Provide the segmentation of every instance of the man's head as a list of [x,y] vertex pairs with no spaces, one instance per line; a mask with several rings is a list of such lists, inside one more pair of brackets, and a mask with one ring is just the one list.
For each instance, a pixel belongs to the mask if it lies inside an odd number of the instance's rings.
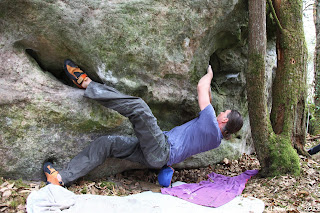
[[231,134],[238,132],[242,127],[243,125],[243,120],[241,114],[236,110],[227,110],[223,112],[222,112],[217,116],[217,120],[219,125],[219,127],[222,133],[224,138],[228,140],[229,139],[231,138]]

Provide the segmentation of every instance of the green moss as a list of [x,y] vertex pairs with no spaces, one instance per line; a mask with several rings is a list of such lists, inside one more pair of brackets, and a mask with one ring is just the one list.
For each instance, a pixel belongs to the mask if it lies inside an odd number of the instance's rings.
[[28,184],[24,183],[22,179],[21,178],[17,180],[11,180],[8,182],[13,183],[15,184],[13,185],[17,188],[30,188],[30,186]]
[[143,11],[139,10],[139,4],[134,4],[126,3],[128,4],[123,4],[123,6],[121,8],[121,12],[124,14],[126,14],[130,16],[134,15],[135,16]]
[[19,205],[25,205],[26,203],[27,194],[25,195],[21,195],[14,191],[11,196],[12,198],[13,196],[13,200],[12,200],[9,205],[12,209],[16,209]]
[[19,204],[16,200],[12,200],[10,203],[10,207],[14,209],[16,209],[17,208]]
[[115,185],[115,183],[113,182],[103,181],[100,183],[100,187],[104,188],[108,188],[109,190],[113,190],[113,189]]
[[310,120],[310,125],[312,128],[312,130],[310,132],[311,135],[315,135],[320,134],[320,115],[315,115],[315,117]]
[[272,134],[272,136],[270,137],[268,146],[270,150],[270,159],[268,159],[269,163],[268,170],[270,176],[276,176],[284,174],[300,175],[300,171],[299,158],[296,150],[292,147],[290,138]]
[[255,79],[259,78],[262,72],[260,71],[265,69],[265,60],[263,55],[257,53],[253,53],[248,55],[248,59],[250,62],[250,66],[248,65],[249,70],[248,71],[248,72],[250,76],[248,77]]
[[89,193],[88,192],[88,190],[86,186],[85,186],[81,189],[80,193],[85,194]]
[[[93,42],[98,44],[94,46],[102,47],[99,51],[107,63],[106,69],[112,70],[116,70],[115,76],[123,76],[132,73],[142,73],[153,72],[161,65],[161,61],[169,60],[177,63],[181,63],[185,61],[185,56],[181,48],[183,41],[186,37],[192,37],[190,24],[186,24],[191,20],[192,13],[188,10],[183,10],[183,14],[177,13],[178,10],[174,7],[164,11],[160,10],[157,6],[164,7],[158,2],[153,2],[148,5],[141,6],[137,1],[133,5],[130,2],[120,5],[118,15],[112,22],[116,26],[110,30],[115,31],[108,34],[118,35],[111,38],[98,38]],[[186,21],[181,21],[181,16],[186,17]],[[171,21],[176,24],[165,24]],[[154,75],[159,75],[155,71]],[[173,39],[167,40],[168,37]]]
[[[20,105],[3,106],[0,110],[0,147],[3,149],[7,149],[11,150],[14,146],[16,152],[20,152],[20,149],[24,149],[26,147],[15,147],[21,141],[36,140],[37,137],[41,141],[45,137],[56,141],[54,134],[60,131],[62,135],[65,132],[69,132],[75,135],[79,134],[96,134],[107,133],[113,131],[117,128],[122,125],[126,118],[115,112],[106,109],[99,105],[95,104],[84,107],[85,112],[75,112],[74,109],[61,108],[53,103],[48,103],[43,102],[39,103],[31,103]],[[17,163],[20,159],[12,159],[8,163],[13,165]]]

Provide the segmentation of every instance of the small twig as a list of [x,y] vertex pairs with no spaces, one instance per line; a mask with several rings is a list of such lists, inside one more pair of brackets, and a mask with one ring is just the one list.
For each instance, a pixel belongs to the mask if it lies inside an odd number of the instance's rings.
[[320,134],[310,137],[306,138],[309,140],[313,140],[320,139]]
[[268,3],[272,12],[274,18],[275,18],[277,25],[282,33],[283,29],[279,20],[276,14],[275,10],[271,1],[272,0],[267,0]]
[[[308,5],[302,10],[304,11],[308,9],[308,7],[313,6],[315,4],[313,3],[312,3]],[[312,8],[311,8],[312,10],[314,9]]]

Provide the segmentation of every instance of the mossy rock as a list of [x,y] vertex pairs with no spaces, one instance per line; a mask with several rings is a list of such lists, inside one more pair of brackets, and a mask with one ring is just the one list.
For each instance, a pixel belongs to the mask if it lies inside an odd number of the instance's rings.
[[[113,86],[124,93],[141,97],[149,104],[159,122],[160,127],[165,131],[196,117],[198,112],[196,85],[201,76],[205,74],[209,61],[212,61],[216,77],[212,85],[214,105],[217,111],[232,107],[242,112],[247,120],[244,74],[246,57],[247,15],[247,1],[168,0],[154,1],[137,0],[133,1],[91,1],[87,0],[73,1],[40,1],[36,0],[16,1],[2,0],[0,4],[0,61],[1,65],[0,104],[0,176],[27,179],[43,179],[42,163],[47,160],[53,160],[59,170],[94,139],[101,135],[110,134],[132,135],[133,131],[128,120],[112,110],[106,109],[83,97],[83,91],[75,88],[65,75],[62,67],[64,59],[69,58],[76,62],[93,80]],[[93,177],[103,177],[129,169],[143,168],[143,166],[125,161],[113,159],[106,162],[99,171],[95,170],[89,174]],[[250,129],[248,124],[235,143],[239,144],[230,155],[238,156],[240,147],[246,146],[250,140]],[[211,158],[210,162],[220,161],[220,157]]]

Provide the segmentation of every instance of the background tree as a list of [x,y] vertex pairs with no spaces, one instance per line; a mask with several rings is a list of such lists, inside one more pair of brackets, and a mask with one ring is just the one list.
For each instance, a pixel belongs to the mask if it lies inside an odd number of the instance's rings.
[[278,58],[277,63],[277,72],[273,86],[273,96],[271,116],[272,125],[275,133],[278,135],[282,134],[291,137],[292,143],[297,150],[299,154],[307,155],[304,149],[306,132],[305,117],[306,91],[307,49],[304,36],[303,23],[302,19],[303,1],[301,0],[284,0],[286,1],[275,0],[274,3],[277,17],[279,17],[277,36],[277,54]]
[[305,139],[305,122],[306,70],[306,48],[303,31],[302,18],[302,1],[298,0],[290,1],[286,0],[278,1],[274,1],[274,9],[271,0],[267,0],[277,23],[277,48],[278,64],[272,92],[273,104],[270,118],[267,108],[265,80],[265,60],[266,38],[266,3],[263,0],[249,1],[249,42],[247,80],[247,87],[248,105],[251,129],[256,150],[262,169],[260,173],[263,176],[271,176],[290,173],[297,175],[300,173],[299,159],[296,151],[293,147],[297,148],[302,153]]
[[314,89],[315,97],[314,95],[315,110],[314,115],[315,119],[312,123],[313,131],[314,134],[320,134],[320,71],[319,73],[320,67],[320,1],[316,0],[315,7],[315,15],[316,35],[316,47],[315,49],[316,53],[314,74],[315,76],[315,85]]

